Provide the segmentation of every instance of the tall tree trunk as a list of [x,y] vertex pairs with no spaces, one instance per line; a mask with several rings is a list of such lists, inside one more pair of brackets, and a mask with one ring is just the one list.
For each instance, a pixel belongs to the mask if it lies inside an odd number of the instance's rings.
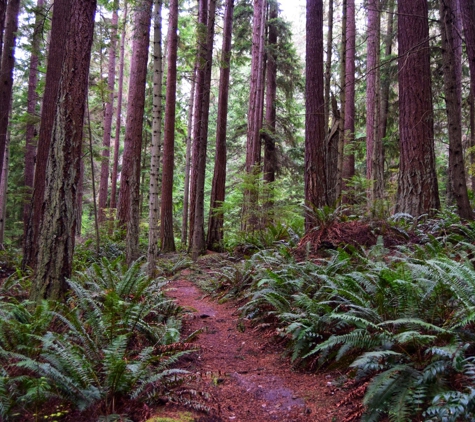
[[121,124],[123,87],[125,52],[125,46],[127,15],[127,2],[125,2],[125,6],[123,20],[123,26],[121,35],[120,48],[119,68],[118,87],[118,92],[116,116],[116,129],[114,143],[114,148],[113,165],[111,177],[111,185],[110,206],[111,210],[117,208],[117,187],[118,169],[119,157]]
[[408,213],[416,217],[426,213],[431,213],[440,206],[435,165],[434,138],[429,46],[428,7],[426,0],[398,0],[398,34],[399,56],[398,64],[399,76],[399,113],[400,149],[399,179],[396,208],[396,212]]
[[3,43],[5,24],[5,17],[7,4],[7,0],[0,0],[0,57],[1,57],[3,50]]
[[326,54],[325,73],[324,92],[325,110],[325,115],[324,119],[326,132],[329,124],[331,105],[330,91],[331,83],[331,66],[332,62],[333,40],[333,0],[329,0],[328,11],[328,21],[327,42],[326,46],[327,50]]
[[[305,133],[305,202],[308,208],[320,208],[328,204],[325,150],[324,109],[323,64],[323,0],[307,0],[306,43],[306,110]],[[307,231],[314,227],[316,223],[311,212],[306,212],[305,225]]]
[[254,0],[253,30],[250,90],[250,98],[248,112],[248,125],[247,140],[246,163],[246,171],[250,173],[255,170],[255,166],[260,166],[260,131],[262,127],[262,107],[260,103],[260,93],[263,87],[263,71],[264,56],[263,54],[265,22],[265,10],[266,0]]
[[153,82],[152,135],[151,152],[149,202],[149,234],[148,257],[148,272],[150,276],[154,276],[156,259],[158,252],[159,228],[159,194],[160,190],[159,181],[161,141],[162,107],[162,34],[161,36],[162,22],[161,14],[162,6],[162,0],[155,0],[154,5],[154,37],[153,54],[154,58],[153,67]]
[[264,180],[267,182],[273,182],[275,179],[276,165],[275,141],[276,121],[276,103],[277,83],[277,69],[275,48],[276,48],[278,32],[275,21],[278,17],[278,4],[274,2],[270,4],[269,18],[268,41],[266,79],[266,107],[265,122],[264,145]]
[[470,151],[471,149],[470,158],[471,180],[471,185],[472,193],[475,193],[475,97],[472,91],[470,93]]
[[111,24],[110,35],[109,57],[108,70],[108,92],[109,96],[105,106],[103,141],[99,193],[99,215],[98,213],[99,222],[103,222],[106,218],[104,210],[107,206],[109,179],[110,155],[110,148],[112,127],[114,96],[116,59],[116,51],[118,23],[118,0],[114,0],[114,7]]
[[168,45],[167,58],[168,71],[167,76],[164,131],[163,154],[162,188],[161,195],[161,246],[162,252],[171,252],[175,251],[175,246],[173,230],[173,182],[175,127],[176,95],[177,73],[177,53],[178,41],[177,32],[178,10],[178,0],[170,0],[169,23],[167,41]]
[[149,46],[152,0],[142,0],[137,6],[134,19],[134,30],[127,110],[126,129],[124,143],[123,165],[121,175],[121,183],[118,207],[118,220],[121,225],[127,224],[126,253],[126,260],[129,265],[139,257],[138,242],[140,214],[139,210],[140,204],[140,176],[144,110],[145,104],[145,91],[147,75],[148,50]]
[[209,113],[211,86],[212,56],[213,51],[214,31],[216,8],[216,0],[209,0],[206,48],[205,75],[203,95],[203,103],[201,108],[202,112],[200,126],[201,126],[199,138],[194,141],[200,143],[197,161],[196,197],[195,202],[195,213],[194,230],[192,248],[192,257],[196,260],[198,256],[206,251],[206,247],[204,225],[204,193],[205,181],[206,159],[208,131]]
[[[247,174],[256,176],[260,173],[261,157],[261,137],[260,132],[262,128],[263,112],[264,69],[264,44],[266,0],[254,0],[253,25],[251,60],[250,94],[249,98],[246,155],[246,170]],[[256,188],[247,190],[244,195],[244,203],[242,213],[243,218],[242,223],[242,227],[244,230],[257,228],[258,222],[256,211],[258,199],[257,186]]]
[[[379,125],[380,129],[380,135],[381,139],[385,138],[387,134],[387,125],[389,110],[389,100],[391,80],[392,77],[389,64],[381,70],[381,100],[380,123]],[[394,35],[394,12],[395,0],[388,0],[388,12],[386,32],[384,43],[385,45],[385,55],[386,61],[392,55],[392,47]]]
[[24,239],[26,236],[26,232],[31,211],[31,194],[33,189],[36,148],[36,140],[38,124],[32,120],[38,115],[36,110],[38,101],[38,96],[36,92],[38,81],[38,66],[39,60],[38,55],[40,50],[41,34],[41,13],[43,10],[44,0],[38,0],[35,21],[34,31],[32,37],[32,50],[30,59],[28,85],[27,104],[28,121],[26,126],[25,141],[25,158],[24,183],[28,197],[25,200],[23,210],[24,232]]
[[15,60],[14,56],[16,36],[18,28],[18,18],[20,7],[20,0],[9,0],[6,11],[5,21],[4,44],[0,65],[0,175],[2,171],[6,145],[6,140],[8,128],[10,111],[10,107],[12,96],[13,76],[13,72]]
[[48,157],[56,111],[57,100],[65,49],[66,34],[68,30],[72,0],[57,1],[54,7],[51,28],[51,40],[48,52],[47,69],[45,80],[45,89],[42,103],[40,127],[38,139],[31,213],[26,234],[22,266],[36,268],[38,249],[39,226],[43,218],[43,202],[45,190],[46,170]]
[[4,242],[6,219],[7,192],[7,186],[9,166],[9,154],[10,134],[7,132],[4,160],[2,173],[0,175],[0,250],[5,250]]
[[382,143],[379,126],[380,120],[379,114],[380,110],[379,61],[380,63],[380,9],[381,5],[380,0],[370,0],[368,7],[368,30],[367,53],[367,79],[366,102],[366,136],[367,154],[366,158],[367,172],[367,178],[371,183],[368,193],[368,197],[372,210],[375,204],[374,201],[382,198],[384,193]]
[[[327,202],[331,204],[330,199],[340,198],[343,190],[343,172],[344,158],[345,132],[344,128],[345,122],[346,100],[346,61],[347,39],[347,22],[348,0],[342,0],[342,27],[341,48],[340,79],[340,101],[341,105],[338,129],[338,139],[336,144],[331,141],[337,138],[328,135],[328,143],[326,151],[327,155],[325,159],[327,183]],[[331,182],[329,182],[329,175],[331,175]],[[330,188],[330,183],[335,187]],[[332,190],[329,198],[329,190]],[[337,113],[333,113],[334,118]]]
[[[345,149],[353,142],[355,129],[355,55],[356,35],[355,12],[355,4],[354,0],[347,0],[346,58],[345,85],[345,110],[344,115]],[[355,158],[354,153],[346,153],[343,158],[343,162],[342,179],[349,179],[355,175]]]
[[460,10],[462,17],[463,26],[465,38],[466,50],[467,53],[470,72],[470,76],[471,86],[472,93],[475,93],[475,3],[471,0],[459,0]]
[[96,4],[96,0],[72,0],[71,13],[67,33],[60,34],[65,38],[65,52],[61,75],[50,147],[48,157],[46,176],[46,187],[43,207],[45,211],[40,231],[38,263],[34,283],[29,297],[33,300],[38,301],[45,297],[58,299],[62,297],[66,289],[66,280],[71,274],[74,247],[76,219],[75,215],[77,187],[80,170],[82,138],[90,59]]
[[449,150],[449,181],[452,193],[456,203],[459,216],[464,219],[473,219],[473,212],[469,201],[466,183],[465,170],[462,142],[462,115],[461,108],[462,94],[461,89],[462,77],[461,54],[460,48],[461,40],[456,29],[455,24],[457,8],[456,4],[456,0],[440,0],[440,21],[442,40],[442,55],[444,79],[444,87],[446,107],[448,122]]
[[199,149],[201,144],[200,139],[201,124],[203,116],[203,103],[206,67],[206,52],[207,32],[208,0],[199,0],[198,22],[197,33],[197,52],[195,65],[196,69],[195,94],[194,100],[193,123],[192,149],[191,158],[190,183],[189,189],[190,193],[189,197],[190,201],[189,226],[189,247],[191,248],[193,244],[195,216],[196,208],[197,188]]
[[183,199],[183,207],[182,222],[181,241],[182,245],[186,245],[188,237],[188,222],[189,214],[190,184],[191,151],[192,143],[193,119],[194,121],[193,112],[195,102],[196,82],[197,70],[195,65],[192,72],[190,93],[188,109],[188,115],[187,134],[186,145],[185,168],[184,192]]
[[224,217],[223,213],[216,210],[224,202],[225,196],[226,168],[226,158],[227,154],[226,141],[227,123],[230,71],[231,47],[233,19],[234,0],[226,0],[226,7],[224,19],[223,40],[221,60],[220,79],[218,102],[218,109],[216,135],[216,142],[214,170],[211,195],[207,240],[207,248],[214,251],[222,251]]

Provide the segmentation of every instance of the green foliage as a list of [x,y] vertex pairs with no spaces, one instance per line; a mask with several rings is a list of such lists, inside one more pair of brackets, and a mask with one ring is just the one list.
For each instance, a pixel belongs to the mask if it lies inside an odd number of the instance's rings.
[[[337,251],[329,258],[314,262],[297,262],[285,249],[260,251],[246,263],[241,263],[233,270],[221,271],[217,287],[226,289],[221,295],[247,295],[249,300],[242,308],[243,314],[257,323],[277,323],[277,333],[286,340],[292,359],[300,364],[352,367],[357,383],[368,382],[364,403],[366,409],[362,421],[392,420],[403,421],[425,418],[432,421],[474,420],[474,343],[475,297],[475,271],[470,260],[474,249],[465,239],[473,239],[472,225],[458,223],[448,214],[444,221],[416,221],[410,216],[395,216],[391,225],[405,231],[425,230],[426,244],[403,248],[390,257],[380,241],[368,251],[354,252]],[[321,225],[333,219],[333,212],[322,210],[318,216]],[[240,268],[253,269],[245,283],[242,277],[236,277]],[[453,258],[447,256],[448,250]]]
[[134,400],[173,396],[172,391],[184,381],[185,371],[173,368],[179,358],[191,350],[189,344],[179,342],[180,322],[178,318],[179,308],[162,295],[163,281],[149,279],[142,273],[138,261],[128,268],[118,259],[111,261],[104,258],[69,282],[70,294],[66,303],[43,302],[35,307],[32,303],[3,300],[0,304],[0,359],[2,366],[0,381],[0,414],[5,421],[20,409],[37,408],[52,397],[83,410],[100,405],[102,412],[108,415],[115,414],[117,410],[116,404],[118,397],[127,397]]

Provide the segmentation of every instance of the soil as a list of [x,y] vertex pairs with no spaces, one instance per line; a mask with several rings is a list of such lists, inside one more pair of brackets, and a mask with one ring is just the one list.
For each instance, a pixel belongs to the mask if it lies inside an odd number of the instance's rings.
[[239,304],[231,302],[220,304],[205,295],[193,281],[195,275],[186,269],[169,286],[167,295],[172,298],[187,311],[184,320],[184,337],[198,330],[202,330],[195,341],[199,349],[185,364],[185,369],[198,375],[196,389],[208,393],[210,398],[206,403],[211,409],[208,415],[195,415],[195,421],[203,422],[214,421],[255,422],[277,421],[284,422],[316,421],[320,422],[343,421],[348,410],[346,406],[336,407],[347,393],[334,386],[341,374],[335,373],[305,372],[294,370],[289,358],[284,357],[284,348],[276,342],[274,335],[251,327],[249,321],[240,317]]

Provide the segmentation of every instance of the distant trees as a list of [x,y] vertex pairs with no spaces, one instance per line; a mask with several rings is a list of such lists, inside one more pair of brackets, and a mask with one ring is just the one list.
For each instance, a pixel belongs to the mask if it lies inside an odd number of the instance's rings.
[[[441,204],[456,205],[457,212],[464,219],[473,219],[467,177],[473,177],[473,170],[463,158],[467,153],[468,113],[464,112],[469,82],[475,91],[475,6],[470,1],[440,0],[438,9],[422,0],[368,0],[361,8],[354,0],[328,3],[328,23],[324,25],[323,0],[307,0],[305,71],[301,67],[284,16],[275,0],[200,0],[198,7],[180,9],[176,2],[171,3],[167,42],[161,40],[160,9],[168,5],[155,0],[154,64],[148,67],[152,0],[134,1],[134,23],[127,23],[127,1],[118,0],[107,6],[100,5],[104,18],[97,27],[92,53],[92,72],[85,80],[85,50],[78,56],[69,38],[77,22],[70,20],[73,7],[86,7],[87,0],[64,0],[54,4],[50,34],[40,32],[49,29],[35,23],[36,35],[33,34],[32,13],[27,9],[29,28],[20,38],[32,49],[30,60],[13,65],[14,34],[20,4],[18,0],[0,1],[0,32],[3,32],[0,87],[0,153],[5,157],[8,132],[12,132],[10,181],[3,184],[0,222],[7,229],[6,242],[23,242],[24,266],[38,271],[40,279],[59,278],[70,271],[71,236],[88,233],[97,199],[100,219],[105,221],[104,209],[117,208],[117,215],[110,213],[125,228],[128,263],[147,252],[151,274],[159,252],[173,252],[178,247],[192,252],[194,259],[208,249],[222,251],[231,242],[267,242],[273,234],[295,224],[297,233],[303,217],[306,231],[317,225],[321,207],[338,207],[342,203],[360,214],[371,213],[383,217],[397,211],[415,216],[432,213],[440,207],[438,176],[441,191],[448,190]],[[89,149],[78,153],[80,110],[84,103],[79,80],[87,85],[90,116],[87,138],[92,141]],[[45,39],[47,73],[37,72],[39,39]],[[49,268],[46,262],[54,254],[66,262],[62,268]],[[29,80],[29,88],[11,77],[24,71]],[[139,240],[140,229],[149,234],[148,253]],[[68,103],[74,91],[62,84],[69,80],[74,86],[77,104]],[[53,216],[50,206],[62,212],[64,216],[60,231],[58,215]],[[287,218],[286,205],[291,202],[297,218]],[[50,287],[36,289],[38,298],[54,290]],[[398,22],[397,57],[392,53],[395,46],[394,27]],[[75,203],[76,223],[70,222],[70,204]],[[78,78],[71,78],[66,63],[80,73]],[[367,31],[361,31],[355,23],[367,19]],[[73,175],[63,173],[63,154]],[[92,182],[100,182],[98,199],[92,191]],[[114,224],[107,225],[110,234],[120,237],[125,231],[112,232]],[[181,243],[175,244],[175,233],[181,231]],[[305,211],[297,210],[297,204],[304,199]],[[223,45],[214,45],[215,30]],[[60,242],[54,233],[69,233]],[[111,140],[114,138],[114,157],[110,160]],[[122,89],[124,77],[129,78],[129,87]],[[326,35],[326,62],[324,63],[324,35]],[[119,204],[117,204],[117,184],[120,182]],[[461,33],[467,47],[461,50]],[[41,113],[40,122],[30,117]],[[2,221],[5,201],[6,226]],[[120,50],[117,49],[118,34],[121,34]],[[82,64],[72,64],[72,55]],[[80,162],[88,154],[88,165]]]

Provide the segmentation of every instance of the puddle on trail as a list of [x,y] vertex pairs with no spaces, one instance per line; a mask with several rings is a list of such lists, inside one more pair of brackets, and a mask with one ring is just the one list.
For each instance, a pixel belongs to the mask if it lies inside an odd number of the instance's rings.
[[257,400],[264,401],[268,406],[287,411],[294,407],[305,407],[305,402],[301,398],[297,397],[293,391],[282,386],[283,382],[279,377],[273,376],[261,376],[233,373],[231,376],[239,386],[243,387],[247,392]]

